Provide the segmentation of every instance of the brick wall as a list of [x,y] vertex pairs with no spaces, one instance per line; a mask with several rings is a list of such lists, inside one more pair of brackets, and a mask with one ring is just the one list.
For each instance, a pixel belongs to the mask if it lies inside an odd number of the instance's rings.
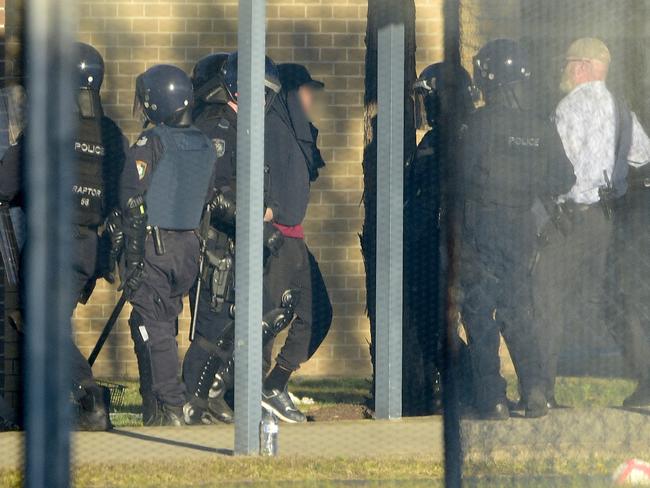
[[[303,368],[302,373],[313,375],[368,375],[370,371],[367,342],[369,334],[366,315],[363,267],[357,237],[363,217],[361,163],[363,132],[363,81],[365,46],[366,0],[268,0],[268,53],[278,62],[292,61],[305,63],[313,73],[327,84],[324,107],[317,122],[322,134],[321,144],[328,166],[314,188],[306,226],[308,243],[321,264],[334,306],[334,323],[329,337],[314,359]],[[81,0],[79,4],[79,39],[97,46],[106,59],[107,74],[103,94],[107,112],[118,122],[132,142],[140,129],[131,114],[135,76],[150,66],[162,62],[178,64],[189,71],[198,58],[211,52],[236,49],[237,0]],[[509,31],[515,23],[508,23],[509,15],[516,13],[518,0],[463,0],[464,59],[470,59],[476,46],[490,32]],[[442,0],[417,0],[417,70],[442,59]],[[117,299],[115,288],[100,282],[90,303],[77,309],[75,319],[76,340],[85,354],[89,352]],[[136,377],[137,371],[126,321],[129,311],[127,307],[96,366],[97,374],[107,377]],[[20,0],[9,0],[7,7],[7,72],[16,73],[20,33]],[[189,314],[187,306],[181,319],[179,339],[182,351],[186,348]],[[13,338],[5,338],[5,366],[8,349],[18,353]],[[479,21],[490,22],[493,16],[497,23],[478,30]],[[16,383],[16,375],[9,375],[8,382]]]
[[[277,62],[295,61],[306,64],[314,75],[326,83],[325,104],[317,122],[321,130],[321,146],[328,166],[314,187],[306,227],[308,244],[321,264],[334,306],[334,322],[330,335],[316,356],[301,370],[306,375],[369,375],[370,367],[367,342],[369,337],[368,323],[365,312],[365,294],[363,266],[357,235],[361,228],[364,208],[360,205],[362,190],[361,162],[363,133],[363,81],[367,0],[267,0],[268,29],[267,42],[268,53]],[[79,3],[79,38],[97,47],[105,57],[107,74],[103,96],[108,113],[115,118],[133,142],[139,128],[131,113],[135,76],[156,63],[175,63],[189,71],[198,58],[211,52],[236,49],[237,4],[235,0],[147,1],[120,0],[116,1],[86,0]],[[78,342],[84,352],[88,353],[118,296],[113,288],[101,282],[90,303],[77,309],[75,322]],[[442,57],[441,0],[418,0],[418,70]],[[126,322],[129,310],[125,310],[96,367],[98,374],[108,376],[135,376],[137,372]],[[183,350],[187,345],[186,332],[190,311],[185,307],[181,322],[180,345]]]

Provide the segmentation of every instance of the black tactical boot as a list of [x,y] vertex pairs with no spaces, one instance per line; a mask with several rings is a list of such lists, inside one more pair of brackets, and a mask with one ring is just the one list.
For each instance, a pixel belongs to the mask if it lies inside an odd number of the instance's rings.
[[184,418],[184,413],[183,406],[174,406],[158,402],[157,403],[157,407],[155,413],[147,418],[147,423],[144,423],[145,426],[168,426],[179,427],[187,425]]
[[87,394],[79,400],[77,426],[78,430],[87,431],[107,431],[113,428],[109,415],[110,407],[110,389],[94,385],[83,388]]
[[636,388],[634,392],[623,401],[623,407],[646,407],[650,406],[650,380],[646,380],[644,381],[640,381]]
[[183,407],[183,414],[184,422],[188,425],[201,425],[199,424],[210,425],[220,423],[232,424],[234,420],[234,413],[223,397],[213,398],[208,400],[207,407],[198,405],[192,401],[186,403]]
[[267,390],[265,388],[262,393],[262,406],[266,411],[274,414],[283,421],[289,423],[301,423],[306,421],[306,416],[295,406],[286,389],[282,390],[274,389]]
[[208,404],[209,405],[207,410],[204,414],[202,418],[203,423],[210,423],[210,424],[218,422],[229,424],[233,423],[234,419],[234,412],[222,396],[214,399],[209,399]]
[[140,392],[142,400],[142,409],[143,425],[148,426],[157,425],[158,420],[157,420],[160,415],[160,408],[159,404],[157,400],[152,392],[143,392],[141,388]]
[[539,418],[547,415],[549,410],[546,398],[540,389],[533,389],[530,393],[525,403],[525,414],[526,418]]

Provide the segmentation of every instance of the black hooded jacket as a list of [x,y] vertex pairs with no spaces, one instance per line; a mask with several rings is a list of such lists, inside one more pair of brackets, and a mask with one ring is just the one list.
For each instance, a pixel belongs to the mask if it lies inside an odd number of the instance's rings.
[[288,226],[295,226],[301,224],[305,216],[309,201],[310,183],[318,177],[318,169],[325,164],[316,145],[316,139],[318,132],[308,120],[295,90],[281,93],[274,101],[267,114],[265,134],[265,156],[267,176],[266,185],[266,205],[273,210],[274,222]]

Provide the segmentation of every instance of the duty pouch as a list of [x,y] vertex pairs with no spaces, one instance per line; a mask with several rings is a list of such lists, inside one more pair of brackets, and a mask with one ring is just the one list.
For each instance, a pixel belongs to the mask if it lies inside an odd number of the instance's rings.
[[210,284],[211,300],[211,307],[214,312],[222,312],[224,302],[233,302],[234,280],[234,261],[232,256],[229,252],[222,250],[216,251],[208,251],[207,256],[209,264],[207,277]]

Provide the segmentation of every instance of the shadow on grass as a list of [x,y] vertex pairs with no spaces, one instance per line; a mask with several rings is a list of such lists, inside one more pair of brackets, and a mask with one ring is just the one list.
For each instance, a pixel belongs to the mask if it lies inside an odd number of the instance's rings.
[[116,435],[149,442],[153,442],[167,445],[175,447],[180,447],[205,452],[209,452],[223,455],[232,456],[234,455],[233,451],[229,449],[222,449],[214,448],[202,445],[168,439],[145,434],[119,430],[113,430],[109,433]]

